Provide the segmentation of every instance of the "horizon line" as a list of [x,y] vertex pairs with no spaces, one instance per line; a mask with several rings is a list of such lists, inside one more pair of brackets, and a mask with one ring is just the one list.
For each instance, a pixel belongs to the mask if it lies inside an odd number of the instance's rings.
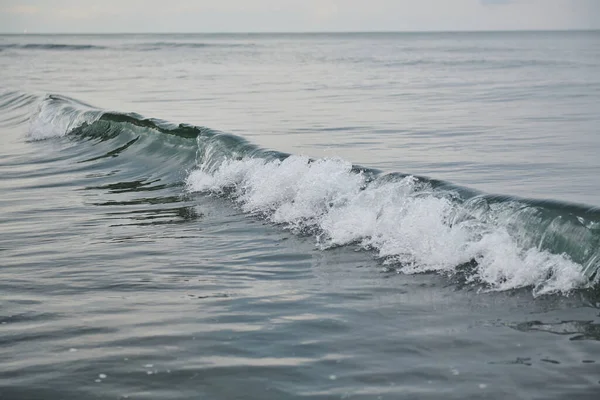
[[149,31],[129,32],[30,32],[26,31],[20,32],[0,32],[0,35],[150,35],[154,34],[169,35],[182,35],[186,34],[193,35],[260,35],[279,34],[283,35],[306,34],[374,34],[397,33],[404,33],[408,34],[423,33],[525,33],[530,32],[534,33],[553,32],[600,32],[600,28],[592,28],[562,29],[509,29],[455,30],[359,30],[355,31],[343,30],[319,31],[214,31],[166,32],[153,32]]

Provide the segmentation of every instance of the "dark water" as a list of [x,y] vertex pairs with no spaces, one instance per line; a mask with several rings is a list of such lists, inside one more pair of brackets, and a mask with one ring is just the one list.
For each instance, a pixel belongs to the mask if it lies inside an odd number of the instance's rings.
[[600,32],[535,33],[258,35],[0,36],[0,399],[382,398],[449,399],[595,399],[600,393],[600,305],[597,286],[600,263]]

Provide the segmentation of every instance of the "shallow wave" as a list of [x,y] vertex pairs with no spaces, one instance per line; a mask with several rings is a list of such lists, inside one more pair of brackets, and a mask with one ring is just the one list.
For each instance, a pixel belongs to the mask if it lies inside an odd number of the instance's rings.
[[66,50],[70,51],[93,50],[105,49],[106,47],[102,46],[87,44],[73,44],[51,43],[32,43],[22,44],[11,43],[7,44],[0,44],[0,49],[17,49],[40,50]]
[[468,282],[482,285],[489,290],[506,290],[532,286],[534,295],[570,291],[597,283],[600,264],[600,210],[582,205],[489,195],[441,181],[398,173],[389,173],[358,167],[342,159],[314,159],[262,149],[239,137],[200,127],[144,118],[140,115],[105,112],[67,97],[51,95],[42,100],[30,120],[29,139],[37,140],[68,135],[100,137],[103,141],[122,135],[131,136],[126,148],[141,146],[136,137],[144,135],[146,144],[133,154],[150,151],[170,157],[186,152],[184,159],[195,156],[197,168],[188,174],[185,183],[189,192],[212,193],[230,198],[245,212],[258,215],[297,233],[314,235],[318,246],[324,250],[339,246],[354,246],[374,252],[388,267],[407,273],[438,272],[451,275],[460,274]]
[[168,42],[162,41],[160,42],[154,42],[137,44],[132,47],[139,49],[148,51],[149,50],[154,50],[167,48],[182,49],[180,48],[189,49],[216,48],[246,47],[251,47],[255,44],[248,43],[204,42]]
[[147,42],[114,46],[110,46],[86,44],[50,43],[10,43],[0,44],[0,51],[9,50],[45,50],[68,51],[88,51],[109,49],[143,51],[151,51],[165,49],[189,49],[222,48],[245,47],[252,47],[256,45],[252,43],[216,42],[194,42],[160,41],[158,42]]

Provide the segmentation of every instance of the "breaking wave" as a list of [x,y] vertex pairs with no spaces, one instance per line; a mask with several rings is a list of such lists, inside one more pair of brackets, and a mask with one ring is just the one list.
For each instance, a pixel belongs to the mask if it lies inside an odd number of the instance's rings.
[[[30,119],[29,139],[40,140],[61,136],[98,137],[105,141],[127,136],[127,146],[121,147],[118,156],[137,157],[150,146],[135,141],[143,136],[156,154],[164,152],[166,159],[176,154],[180,164],[165,163],[164,167],[185,171],[185,187],[188,192],[217,195],[229,199],[245,212],[256,215],[295,233],[315,236],[316,246],[325,251],[333,247],[350,246],[373,252],[387,267],[406,273],[436,272],[451,275],[460,274],[470,283],[481,285],[489,290],[505,290],[530,287],[535,295],[566,292],[598,283],[600,263],[600,210],[589,206],[553,201],[544,201],[486,194],[438,180],[398,173],[389,173],[357,166],[341,159],[317,159],[262,149],[240,137],[201,127],[145,118],[133,113],[106,112],[66,97],[51,95],[42,99]],[[0,102],[5,103],[19,94],[0,96]]]

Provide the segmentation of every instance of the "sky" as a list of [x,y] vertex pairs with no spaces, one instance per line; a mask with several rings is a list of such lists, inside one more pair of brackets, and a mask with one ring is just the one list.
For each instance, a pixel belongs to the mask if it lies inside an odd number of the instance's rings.
[[600,29],[600,0],[159,0],[0,0],[0,33],[110,33],[147,32],[286,32],[335,31],[451,31]]

